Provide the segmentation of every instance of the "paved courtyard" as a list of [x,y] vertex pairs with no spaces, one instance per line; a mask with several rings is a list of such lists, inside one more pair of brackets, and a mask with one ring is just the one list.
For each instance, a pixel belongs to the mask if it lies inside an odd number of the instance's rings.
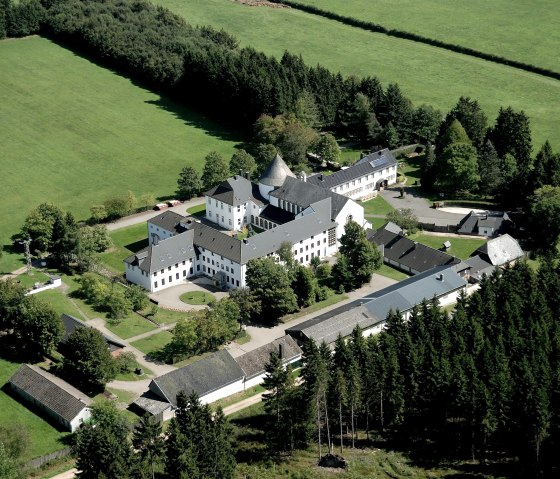
[[149,297],[158,302],[161,307],[182,311],[200,310],[206,308],[206,305],[193,305],[187,304],[180,300],[181,295],[187,292],[198,291],[210,293],[218,300],[229,295],[227,292],[221,291],[214,286],[211,278],[199,277],[191,281],[187,281],[175,286],[154,293],[150,293]]

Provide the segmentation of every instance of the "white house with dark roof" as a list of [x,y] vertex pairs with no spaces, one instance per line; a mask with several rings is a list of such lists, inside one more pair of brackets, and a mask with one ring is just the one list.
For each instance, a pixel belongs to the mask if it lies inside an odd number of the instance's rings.
[[397,161],[393,155],[387,148],[370,154],[363,157],[353,165],[336,172],[330,175],[319,174],[307,177],[307,182],[331,190],[331,191],[355,200],[365,200],[376,196],[378,191],[396,182],[397,174]]
[[10,388],[28,402],[40,409],[66,429],[73,432],[85,421],[91,417],[90,407],[92,400],[80,391],[61,379],[43,370],[37,366],[27,364],[23,364],[9,380]]
[[[127,280],[153,292],[178,284],[195,275],[205,275],[214,279],[219,286],[225,289],[245,286],[245,274],[247,262],[251,259],[274,255],[284,242],[292,243],[295,259],[306,265],[316,256],[321,258],[334,255],[338,250],[338,241],[344,232],[344,226],[350,219],[365,227],[369,226],[364,217],[363,207],[351,199],[321,187],[297,179],[277,154],[256,185],[241,175],[231,177],[206,193],[206,216],[203,221],[190,217],[185,217],[169,211],[158,215],[148,221],[149,246],[125,259],[125,271]],[[248,224],[263,231],[241,240],[233,233]]]

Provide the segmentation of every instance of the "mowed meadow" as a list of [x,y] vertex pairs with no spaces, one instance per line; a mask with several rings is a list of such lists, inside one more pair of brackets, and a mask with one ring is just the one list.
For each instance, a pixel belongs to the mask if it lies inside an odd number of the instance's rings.
[[[426,102],[444,111],[449,110],[462,95],[477,99],[493,122],[500,106],[511,106],[515,109],[525,111],[531,119],[534,143],[539,146],[548,138],[555,149],[560,148],[560,115],[557,106],[560,95],[560,81],[423,44],[366,31],[289,8],[252,7],[227,0],[154,0],[160,4],[183,16],[190,24],[209,24],[233,33],[243,45],[280,57],[285,50],[301,55],[308,64],[313,65],[319,63],[333,71],[361,76],[377,76],[385,85],[396,81],[416,106]],[[340,2],[340,9],[352,11],[353,1]]]
[[557,0],[473,0],[466,1],[434,0],[348,0],[343,2],[339,0],[293,0],[300,4],[312,6],[341,15],[379,24],[391,29],[398,29],[477,50],[560,72],[560,65],[558,61],[558,45],[560,45],[560,8]]
[[[95,64],[41,37],[0,41],[0,138],[2,142],[0,153],[1,176],[0,227],[0,244],[8,245],[10,236],[18,231],[27,213],[41,202],[49,201],[73,212],[77,219],[87,219],[91,205],[101,203],[112,196],[125,195],[129,189],[138,196],[144,193],[166,196],[174,194],[178,173],[183,166],[191,165],[201,172],[204,158],[209,151],[216,150],[229,159],[239,138],[201,116],[141,87],[136,86],[129,80]],[[0,263],[0,273],[22,266],[20,257],[5,254]]]

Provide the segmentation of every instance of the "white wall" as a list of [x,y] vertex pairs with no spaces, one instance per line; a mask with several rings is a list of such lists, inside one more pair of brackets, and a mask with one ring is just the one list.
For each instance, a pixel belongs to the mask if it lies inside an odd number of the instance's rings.
[[366,222],[364,218],[364,210],[362,206],[353,201],[348,201],[339,213],[335,219],[338,224],[337,233],[337,240],[344,234],[344,227],[350,217],[354,221],[364,228],[366,226]]
[[89,407],[85,407],[70,423],[70,428],[71,432],[75,432],[83,423],[91,417],[91,411]]
[[209,404],[218,400],[229,396],[237,393],[243,391],[243,380],[242,378],[237,381],[231,384],[205,395],[200,397],[200,401],[205,404]]
[[206,219],[224,228],[231,230],[238,229],[235,225],[234,208],[236,212],[236,208],[223,202],[212,198],[208,196],[206,198]]
[[175,231],[172,232],[164,229],[151,223],[148,223],[148,237],[149,245],[152,245],[154,242],[154,235],[158,237],[159,241],[161,241],[170,237],[175,236]]
[[397,171],[396,165],[395,165],[388,168],[372,173],[363,176],[349,181],[335,187],[331,188],[332,191],[350,198],[354,200],[361,200],[370,198],[376,196],[377,192],[376,185],[380,180],[387,180],[389,186],[390,185],[396,183]]
[[323,258],[334,255],[338,249],[337,242],[333,245],[329,245],[329,230],[324,231],[307,239],[294,243],[292,246],[295,260],[304,265],[308,265],[313,257],[316,256]]
[[168,267],[154,271],[150,274],[141,270],[139,267],[125,263],[125,275],[127,280],[142,287],[151,292],[155,292],[184,282],[189,278],[195,275],[196,271],[192,260],[185,260]]

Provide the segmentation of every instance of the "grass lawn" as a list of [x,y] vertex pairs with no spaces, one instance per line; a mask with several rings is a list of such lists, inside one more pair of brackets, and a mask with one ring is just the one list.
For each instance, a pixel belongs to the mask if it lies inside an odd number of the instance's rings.
[[374,272],[383,276],[399,281],[409,278],[410,276],[395,268],[387,264],[383,263],[381,267]]
[[135,313],[132,313],[117,323],[107,320],[105,326],[113,333],[121,338],[127,339],[152,330],[156,329],[156,326],[152,323]]
[[215,298],[212,294],[202,291],[192,291],[184,293],[180,296],[180,300],[186,304],[195,305],[206,305],[215,300]]
[[113,241],[114,246],[107,251],[99,254],[100,261],[113,270],[121,275],[124,270],[123,260],[132,254],[147,246],[148,242],[147,236],[148,236],[146,222],[120,229],[110,232],[110,236]]
[[133,342],[130,344],[134,347],[138,349],[145,354],[148,355],[161,349],[170,342],[172,338],[172,334],[168,331],[161,331],[150,336]]
[[340,163],[344,165],[351,165],[360,159],[360,155],[364,150],[360,149],[348,148],[341,148]]
[[373,230],[378,229],[382,227],[387,222],[385,218],[378,218],[370,217],[366,217],[367,221],[369,221],[371,223],[372,227]]
[[205,214],[205,204],[203,204],[199,205],[193,206],[187,209],[186,212],[191,215],[200,216],[204,216]]
[[[129,80],[41,37],[0,40],[0,136],[3,140],[1,160],[5,168],[2,177],[2,201],[0,205],[0,244],[7,245],[11,235],[18,231],[28,211],[42,202],[49,201],[71,211],[79,219],[88,218],[90,207],[116,195],[125,195],[129,189],[135,194],[152,193],[160,198],[174,196],[177,176],[181,168],[188,165],[201,172],[205,155],[214,150],[229,158],[240,138],[202,116],[167,99],[135,85]],[[22,265],[21,255],[15,255],[5,251],[0,267],[0,271],[10,271]]]
[[17,276],[17,281],[25,287],[27,288],[31,288],[36,284],[34,283],[39,283],[43,284],[49,279],[48,275],[38,270],[32,269],[31,274],[25,273]]
[[406,177],[407,179],[406,186],[414,186],[416,182],[418,185],[421,180],[421,169],[423,165],[424,161],[424,155],[420,155],[415,157],[409,158],[403,160],[399,160],[398,174]]
[[39,456],[67,447],[70,433],[63,431],[59,431],[48,422],[25,405],[6,393],[6,384],[9,379],[16,371],[20,367],[20,363],[13,362],[0,358],[0,425],[13,425],[23,429],[27,432],[29,439],[29,447],[24,453],[22,459],[26,461]]
[[60,289],[54,289],[52,290],[48,290],[37,294],[38,298],[47,302],[57,313],[61,315],[64,313],[68,314],[84,321],[85,319],[76,306]]
[[364,212],[365,216],[374,215],[382,215],[384,216],[395,209],[383,198],[379,195],[374,198],[360,203],[364,208]]
[[474,251],[486,242],[486,239],[474,238],[465,238],[449,236],[440,236],[430,235],[423,233],[416,233],[408,237],[413,240],[414,240],[436,249],[440,249],[445,241],[449,241],[451,244],[451,248],[446,252],[461,259],[468,259]]
[[188,317],[188,313],[165,309],[163,308],[158,308],[156,314],[150,318],[158,323],[163,324],[167,324],[176,323],[180,319]]
[[296,0],[300,3],[311,5],[349,17],[380,24],[390,28],[408,31],[427,37],[472,48],[481,51],[559,71],[560,67],[555,59],[560,37],[558,26],[560,22],[560,10],[555,0],[493,0],[490,9],[487,0],[471,0],[467,2],[451,2],[444,0],[377,0],[373,3],[369,0],[352,0],[344,2],[337,0]]
[[[285,50],[301,55],[308,65],[320,64],[335,72],[340,71],[343,75],[376,76],[384,83],[398,82],[405,94],[417,105],[426,103],[447,112],[455,104],[461,95],[477,99],[492,121],[501,107],[510,105],[517,110],[523,110],[530,116],[535,145],[541,145],[548,138],[556,151],[560,146],[560,122],[550,120],[557,117],[557,100],[560,96],[560,81],[555,80],[427,45],[365,31],[289,8],[250,7],[226,0],[156,0],[156,3],[163,5],[180,14],[191,24],[210,24],[234,34],[243,46],[249,45],[260,51],[280,57]],[[498,17],[490,15],[492,28],[483,28],[485,35],[490,30],[497,30],[496,17],[502,25],[510,16]],[[551,63],[556,63],[557,39],[549,43],[555,48],[547,49]],[[423,10],[427,16],[433,12],[422,2],[418,2],[415,11]],[[340,9],[345,9],[353,2],[338,2]],[[526,42],[523,47],[532,52],[534,42]],[[401,27],[401,9],[394,17]],[[536,29],[530,21],[525,28],[528,32]],[[484,16],[478,11],[471,17],[477,19]],[[458,23],[463,20],[459,15],[453,14]],[[470,3],[465,3],[462,10],[470,8]],[[455,8],[457,2],[451,2],[449,8]],[[549,29],[559,30],[551,22]],[[499,0],[505,7],[508,0]],[[546,4],[552,5],[553,0],[547,0]],[[483,0],[477,2],[483,8]],[[531,0],[524,0],[528,6]]]
[[306,315],[320,310],[327,307],[348,299],[348,296],[345,294],[331,294],[326,300],[317,302],[308,307],[302,309],[297,312],[287,315],[281,318],[281,323],[286,323],[290,321]]
[[240,392],[214,402],[210,404],[214,409],[220,406],[223,408],[225,408],[233,404],[235,404],[255,395],[265,391],[265,388],[261,385],[257,385],[245,390],[247,391]]
[[[149,369],[135,361],[135,366],[133,372],[125,373],[118,373],[114,379],[124,381],[136,381],[150,378],[154,377],[154,373]],[[142,374],[136,374],[134,371],[137,367],[138,368],[142,369]],[[113,391],[110,391],[118,395],[121,393],[128,394],[124,391],[116,390],[119,394]]]

